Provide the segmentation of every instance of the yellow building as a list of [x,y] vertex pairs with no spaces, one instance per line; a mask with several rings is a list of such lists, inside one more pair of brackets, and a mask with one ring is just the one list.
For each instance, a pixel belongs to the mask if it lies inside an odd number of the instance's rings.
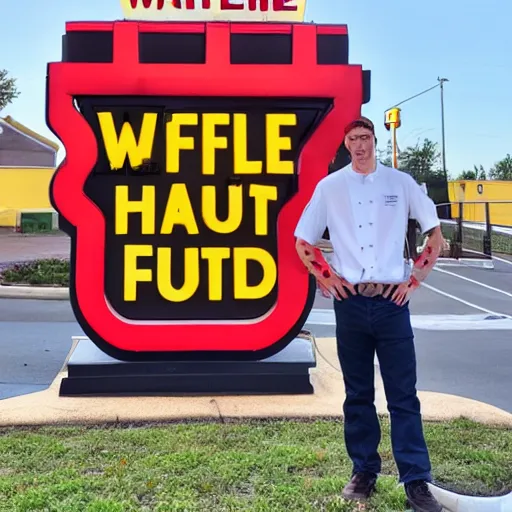
[[19,227],[22,213],[54,212],[49,199],[49,188],[51,180],[56,168],[58,145],[46,138],[36,133],[9,116],[0,120],[0,227]]
[[[489,202],[490,221],[492,225],[512,227],[512,181],[476,180],[457,180],[448,183],[449,199],[451,203],[464,202],[463,211],[463,217],[465,221],[472,222],[485,222],[486,218],[485,207],[485,203]],[[459,218],[459,206],[456,204],[451,204],[452,218]]]

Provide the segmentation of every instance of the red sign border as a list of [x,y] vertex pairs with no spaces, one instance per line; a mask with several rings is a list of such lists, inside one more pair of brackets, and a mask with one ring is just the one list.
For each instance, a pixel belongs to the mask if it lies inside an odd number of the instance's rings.
[[[291,32],[293,39],[293,65],[231,65],[229,51],[231,31],[262,33],[266,28],[260,24],[209,23],[164,23],[121,21],[101,23],[67,23],[66,31],[87,31],[114,30],[114,63],[52,63],[48,64],[47,93],[47,124],[66,147],[67,157],[54,175],[51,186],[51,202],[72,230],[72,272],[70,288],[74,311],[84,331],[107,354],[122,359],[197,357],[202,354],[247,358],[255,359],[269,356],[279,351],[295,337],[307,318],[314,299],[315,284],[296,255],[293,231],[318,181],[327,175],[331,155],[336,154],[341,138],[341,127],[360,114],[363,97],[363,78],[361,65],[317,65],[317,34],[346,33],[346,28],[300,24],[267,24],[268,32]],[[93,132],[73,103],[74,96],[131,96],[138,95],[175,96],[313,98],[334,98],[333,107],[304,147],[299,160],[299,192],[283,207],[278,219],[278,269],[279,291],[275,307],[265,318],[253,323],[131,323],[116,316],[108,306],[104,293],[104,260],[105,222],[101,210],[83,193],[83,186],[97,159],[97,144]],[[139,64],[138,59],[138,34],[148,30],[182,32],[207,31],[206,65],[161,64]],[[265,80],[264,95],[260,84]],[[168,345],[172,336],[172,350]]]

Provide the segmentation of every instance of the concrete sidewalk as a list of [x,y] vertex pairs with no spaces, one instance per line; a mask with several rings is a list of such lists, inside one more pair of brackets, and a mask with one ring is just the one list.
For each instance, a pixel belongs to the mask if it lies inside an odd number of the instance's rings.
[[[258,396],[151,397],[58,397],[60,382],[66,374],[65,368],[60,372],[50,387],[46,390],[0,401],[0,426],[75,424],[102,424],[114,422],[131,422],[184,421],[197,419],[248,418],[254,417],[279,418],[341,417],[344,389],[337,359],[335,338],[321,338],[316,341],[320,351],[317,355],[318,365],[312,372],[312,380],[315,391],[314,395]],[[481,423],[512,428],[512,414],[487,404],[456,396],[430,392],[419,392],[424,420],[429,421],[444,421],[464,417]],[[378,370],[376,370],[376,406],[379,414],[387,415],[383,385]]]

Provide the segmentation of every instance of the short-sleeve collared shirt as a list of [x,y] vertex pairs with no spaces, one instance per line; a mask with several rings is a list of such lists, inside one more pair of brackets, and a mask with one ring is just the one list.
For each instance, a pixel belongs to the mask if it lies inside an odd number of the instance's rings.
[[440,225],[435,204],[408,173],[378,163],[375,172],[365,175],[355,172],[350,165],[331,174],[319,182],[296,227],[295,236],[313,245],[318,242],[327,227],[334,252],[332,264],[335,271],[353,284],[369,282],[380,283],[399,283],[408,279],[411,270],[409,262],[403,257],[409,218],[417,219],[423,233]]

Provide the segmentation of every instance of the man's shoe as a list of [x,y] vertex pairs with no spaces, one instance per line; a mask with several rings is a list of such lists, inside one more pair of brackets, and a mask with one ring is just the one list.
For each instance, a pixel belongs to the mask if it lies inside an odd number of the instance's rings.
[[366,472],[360,472],[354,474],[350,482],[345,487],[343,491],[343,497],[348,500],[366,500],[372,495],[376,488],[377,474]]
[[418,480],[405,484],[405,490],[408,501],[408,506],[417,512],[442,512],[443,508],[434,497],[431,493],[426,481]]

